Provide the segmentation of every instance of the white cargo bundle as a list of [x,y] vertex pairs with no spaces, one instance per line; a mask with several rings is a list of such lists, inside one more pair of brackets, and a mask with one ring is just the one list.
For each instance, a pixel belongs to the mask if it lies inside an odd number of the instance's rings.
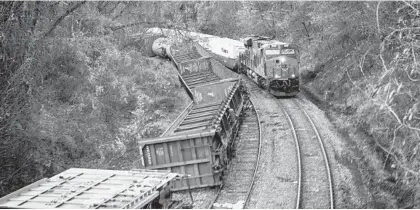
[[198,42],[201,46],[215,54],[230,59],[236,60],[238,57],[240,52],[244,52],[245,50],[244,44],[240,41],[228,38],[222,38],[217,36],[205,34],[194,32],[190,32],[182,30],[175,29],[157,28],[149,28],[146,33],[158,35],[162,35],[170,38],[175,41],[180,42],[186,39],[194,40],[194,41]]
[[237,59],[239,52],[241,52],[245,51],[245,49],[244,45],[240,42],[239,41],[227,38],[222,38],[216,37],[218,38],[213,38],[209,40],[209,48],[213,53],[229,58],[233,59]]
[[174,29],[158,28],[150,28],[145,32],[151,34],[162,35],[170,38],[175,40],[182,41],[180,40],[191,39],[200,42],[205,43],[207,39],[216,37],[216,36],[205,34],[195,32],[191,32],[183,30]]

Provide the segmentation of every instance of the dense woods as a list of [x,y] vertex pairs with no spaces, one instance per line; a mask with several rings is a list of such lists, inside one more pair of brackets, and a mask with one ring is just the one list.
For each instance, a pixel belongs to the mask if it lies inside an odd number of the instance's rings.
[[320,96],[327,102],[328,110],[347,120],[343,126],[348,133],[361,133],[369,137],[358,145],[367,145],[382,162],[378,165],[384,172],[371,172],[384,180],[371,180],[370,187],[389,192],[393,199],[378,194],[378,201],[385,203],[383,207],[420,207],[419,176],[420,156],[417,152],[420,146],[420,70],[418,62],[420,58],[420,3],[407,1],[385,2],[259,2],[0,2],[0,32],[0,81],[0,196],[5,194],[45,176],[50,176],[70,167],[131,168],[136,167],[136,140],[157,136],[187,100],[169,63],[142,56],[137,48],[130,44],[130,35],[141,32],[148,27],[176,28],[238,39],[249,34],[270,36],[283,41],[296,43],[300,46],[302,75],[306,88]]
[[142,17],[143,5],[154,8],[153,3],[133,2],[1,2],[1,19],[0,104],[0,196],[10,192],[44,177],[49,177],[71,167],[130,169],[138,167],[138,150],[136,143],[138,139],[153,137],[160,134],[188,101],[186,95],[181,87],[170,63],[145,57],[135,48],[126,45],[128,35],[141,30],[144,24],[135,29],[136,23],[150,21]]

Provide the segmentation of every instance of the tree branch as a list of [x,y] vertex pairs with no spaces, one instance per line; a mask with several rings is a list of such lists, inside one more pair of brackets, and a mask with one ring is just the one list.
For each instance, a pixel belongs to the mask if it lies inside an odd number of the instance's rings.
[[80,2],[74,6],[70,9],[67,10],[66,13],[61,16],[57,19],[49,30],[45,33],[44,37],[46,37],[50,35],[56,27],[60,24],[62,20],[77,9],[81,6],[87,2],[85,1],[81,1],[83,2]]
[[117,15],[112,18],[112,22],[113,21],[120,17],[125,11],[129,6],[129,2],[128,1],[125,5],[124,9],[121,10]]
[[142,21],[140,22],[132,23],[124,25],[111,27],[109,28],[113,31],[114,31],[129,27],[135,26],[143,24],[148,24],[146,25],[155,24],[162,24],[165,22],[154,22]]
[[33,33],[34,35],[34,31],[36,27],[37,22],[39,17],[40,11],[40,1],[36,1],[35,4],[34,14],[34,18],[32,20],[32,24],[30,26],[32,35]]
[[378,1],[377,7],[376,10],[376,16],[377,26],[378,34],[380,37],[380,31],[379,16],[379,8],[381,1]]
[[121,2],[122,1],[118,1],[114,6],[108,13],[107,11],[108,15],[109,15],[114,11]]
[[309,42],[311,41],[311,39],[307,28],[305,23],[303,21],[302,23],[305,29]]
[[419,10],[415,8],[410,4],[403,0],[402,2],[403,2],[417,12],[417,15],[420,11]]

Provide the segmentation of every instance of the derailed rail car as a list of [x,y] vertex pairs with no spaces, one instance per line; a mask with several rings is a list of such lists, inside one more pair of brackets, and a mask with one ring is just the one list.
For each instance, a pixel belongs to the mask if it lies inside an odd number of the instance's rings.
[[192,94],[191,89],[197,86],[222,80],[213,70],[213,66],[210,57],[202,57],[197,59],[192,60],[188,60],[181,62],[177,62],[176,65],[178,69],[178,75],[182,85],[184,85],[188,90]]
[[228,165],[231,146],[239,127],[239,116],[242,111],[244,102],[248,99],[247,92],[243,83],[238,77],[229,79],[221,80],[219,63],[215,62],[212,57],[207,54],[200,53],[195,43],[184,43],[180,45],[175,44],[170,38],[161,37],[157,38],[153,37],[154,42],[146,41],[154,54],[171,60],[177,68],[177,73],[181,83],[185,88],[193,101],[178,117],[160,138],[144,140],[139,141],[141,163],[145,169],[165,169],[189,175],[187,179],[179,179],[175,181],[173,190],[179,190],[220,185],[223,181],[223,176]]
[[194,103],[182,113],[180,118],[177,123],[171,126],[163,136],[159,138],[139,141],[142,166],[147,169],[168,169],[176,173],[189,174],[188,179],[180,179],[175,181],[173,190],[181,190],[191,188],[214,186],[222,184],[223,177],[226,168],[229,162],[229,153],[231,144],[237,133],[239,126],[239,122],[238,118],[242,111],[244,102],[247,98],[246,90],[243,82],[239,79],[229,79],[194,87],[193,91],[194,99]]
[[45,178],[5,196],[0,199],[0,208],[17,208],[21,209],[28,208],[35,209],[60,208],[85,209],[90,208],[101,209],[105,208],[120,209],[147,208],[170,208],[173,203],[171,201],[171,189],[173,181],[178,175],[167,171],[136,170],[132,171],[110,170],[72,168],[50,178]]

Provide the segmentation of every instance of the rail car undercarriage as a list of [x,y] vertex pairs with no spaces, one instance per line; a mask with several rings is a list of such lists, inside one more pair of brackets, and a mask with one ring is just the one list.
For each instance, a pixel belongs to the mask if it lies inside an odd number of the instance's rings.
[[[293,79],[291,78],[282,80],[280,79],[268,79],[267,83],[267,79],[259,75],[253,71],[248,68],[245,72],[246,75],[255,82],[262,88],[267,90],[268,92],[277,97],[289,97],[294,96],[298,93],[300,92],[300,86],[299,78],[295,78]],[[242,73],[244,73],[244,70],[242,70]]]

